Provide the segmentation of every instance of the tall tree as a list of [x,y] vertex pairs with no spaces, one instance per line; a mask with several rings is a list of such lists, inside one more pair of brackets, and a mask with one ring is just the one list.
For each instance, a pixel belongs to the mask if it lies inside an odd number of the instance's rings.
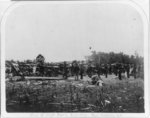
[[36,61],[37,65],[44,65],[45,59],[43,55],[39,54],[36,58]]

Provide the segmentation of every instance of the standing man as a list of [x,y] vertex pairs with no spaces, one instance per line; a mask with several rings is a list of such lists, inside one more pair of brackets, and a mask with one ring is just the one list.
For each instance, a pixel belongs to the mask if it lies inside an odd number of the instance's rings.
[[63,68],[63,78],[67,79],[68,75],[67,63],[64,61]]
[[90,77],[91,79],[92,75],[92,67],[90,63],[87,68],[87,72],[86,70],[88,77]]
[[83,60],[80,65],[80,79],[83,79],[84,69]]
[[105,76],[107,79],[108,70],[107,63],[105,66]]
[[122,80],[121,73],[122,75],[122,66],[120,65],[119,64],[118,73],[119,80]]
[[118,75],[118,69],[119,69],[117,64],[115,64],[114,67],[114,72],[117,77]]
[[134,78],[136,79],[137,69],[137,67],[135,63],[133,69]]
[[130,78],[130,73],[129,75],[130,69],[130,65],[128,63],[126,68],[127,74],[127,78]]
[[112,74],[112,67],[110,63],[109,66],[109,74]]
[[99,63],[97,66],[97,73],[98,77],[100,77],[101,71],[101,65]]
[[79,74],[80,69],[78,64],[76,60],[74,63],[74,68],[75,80],[78,80]]

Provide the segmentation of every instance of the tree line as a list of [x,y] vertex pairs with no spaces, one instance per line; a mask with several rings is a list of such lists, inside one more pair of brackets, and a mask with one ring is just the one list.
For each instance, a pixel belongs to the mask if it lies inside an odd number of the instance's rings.
[[117,63],[128,64],[132,64],[139,65],[143,64],[143,62],[144,58],[141,56],[139,56],[136,52],[135,55],[129,55],[125,54],[122,52],[118,53],[110,52],[108,53],[104,52],[100,52],[92,51],[92,54],[88,56],[87,57],[88,61],[91,61],[95,64],[110,64]]

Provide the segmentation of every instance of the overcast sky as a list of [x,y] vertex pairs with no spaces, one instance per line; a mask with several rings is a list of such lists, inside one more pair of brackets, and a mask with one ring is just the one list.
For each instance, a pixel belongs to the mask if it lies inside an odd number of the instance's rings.
[[16,8],[11,12],[7,19],[6,24],[6,59],[22,60],[31,59],[35,59],[38,54],[43,54],[47,61],[68,61],[76,59],[84,59],[85,56],[91,54],[89,47],[92,47],[92,51],[93,50],[104,52],[108,52],[112,51],[117,52],[123,52],[130,55],[137,51],[139,55],[143,56],[143,46],[144,42],[143,25],[141,17],[139,13],[133,8],[127,5],[111,3],[107,3],[79,4],[58,4],[34,4],[23,5]]

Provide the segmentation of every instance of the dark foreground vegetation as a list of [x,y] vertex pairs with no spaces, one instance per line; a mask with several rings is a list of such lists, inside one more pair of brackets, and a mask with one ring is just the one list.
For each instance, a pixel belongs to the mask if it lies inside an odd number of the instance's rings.
[[135,113],[144,112],[144,100],[143,79],[136,79],[136,80],[132,78],[128,79],[125,79],[121,81],[117,79],[113,79],[108,77],[106,81],[106,79],[104,79],[105,85],[101,87],[100,86],[90,85],[88,81],[82,81],[84,80],[76,81],[72,80],[50,81],[30,81],[10,82],[6,81],[6,94],[7,112],[123,112],[127,113],[130,112]]

